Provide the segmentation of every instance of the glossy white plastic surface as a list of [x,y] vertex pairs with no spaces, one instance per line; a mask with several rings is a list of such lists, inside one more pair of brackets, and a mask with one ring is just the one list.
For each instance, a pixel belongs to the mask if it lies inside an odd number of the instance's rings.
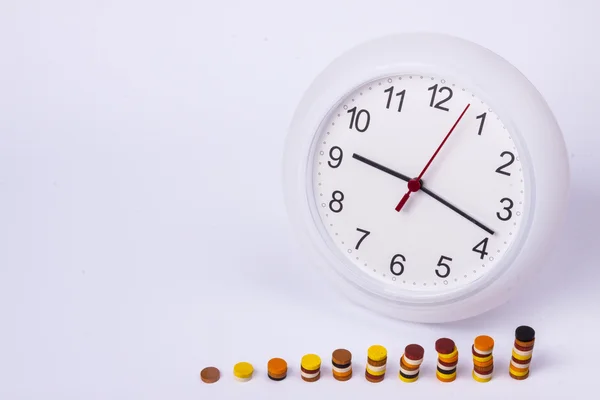
[[[458,38],[437,34],[416,33],[390,36],[374,40],[355,47],[332,62],[316,79],[305,94],[296,111],[287,137],[284,160],[284,187],[286,203],[291,223],[304,243],[310,260],[353,301],[372,310],[392,317],[419,322],[444,322],[467,318],[489,310],[505,302],[520,284],[535,284],[530,278],[537,268],[543,267],[544,257],[564,214],[567,200],[569,170],[566,149],[560,129],[552,113],[540,93],[515,67],[494,53],[478,45]],[[366,82],[389,75],[402,73],[429,74],[446,77],[461,83],[491,106],[510,130],[520,154],[527,186],[525,213],[528,219],[520,230],[515,243],[493,272],[456,292],[422,300],[405,295],[396,295],[387,291],[385,285],[371,280],[356,269],[354,273],[335,253],[337,249],[330,247],[323,238],[323,230],[318,219],[314,219],[314,203],[310,194],[311,179],[309,169],[313,139],[321,123],[331,110],[349,91]]]

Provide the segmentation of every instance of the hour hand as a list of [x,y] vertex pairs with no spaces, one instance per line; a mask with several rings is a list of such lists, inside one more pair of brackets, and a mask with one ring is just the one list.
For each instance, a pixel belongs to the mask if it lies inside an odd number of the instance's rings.
[[411,178],[396,171],[390,169],[382,165],[364,157],[355,153],[353,153],[352,157],[357,160],[375,168],[387,173],[398,178],[407,182],[410,181]]

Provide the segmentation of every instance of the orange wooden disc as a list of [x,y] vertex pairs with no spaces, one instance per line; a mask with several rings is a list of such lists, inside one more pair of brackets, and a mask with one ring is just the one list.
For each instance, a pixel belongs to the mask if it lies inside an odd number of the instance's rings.
[[511,364],[509,368],[511,369],[509,370],[515,371],[517,373],[523,373],[529,370],[529,366],[528,366],[524,368],[518,368]]
[[334,377],[339,378],[344,378],[348,376],[352,375],[352,369],[344,373],[338,373],[332,370],[332,373]]
[[410,365],[406,364],[404,360],[404,356],[402,356],[400,362],[400,366],[404,369],[410,371],[418,370],[420,369],[420,365],[414,366],[416,365]]
[[483,362],[473,361],[473,363],[474,365],[481,368],[485,368],[491,365],[493,365],[494,361],[492,358],[491,360],[481,363]]
[[284,360],[280,358],[273,358],[268,361],[267,370],[268,368],[268,373],[274,376],[285,374],[287,371],[287,362]]
[[532,347],[534,346],[535,340],[535,339],[529,342],[523,342],[517,339],[515,339],[514,343],[518,344],[519,346],[527,348]]
[[339,376],[338,376],[334,374],[334,378],[339,381],[347,381],[352,378],[352,373],[350,373],[350,374],[343,377]]
[[494,340],[490,336],[482,335],[480,336],[476,337],[474,341],[474,345],[475,349],[476,349],[486,352],[494,349]]

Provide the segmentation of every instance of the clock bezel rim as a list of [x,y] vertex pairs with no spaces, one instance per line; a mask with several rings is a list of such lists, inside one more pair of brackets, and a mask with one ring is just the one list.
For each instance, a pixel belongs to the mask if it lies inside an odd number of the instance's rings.
[[[535,87],[516,68],[496,54],[472,42],[442,34],[413,33],[387,36],[364,43],[349,50],[334,61],[315,79],[297,109],[286,140],[286,153],[284,165],[284,184],[286,195],[286,203],[292,222],[311,251],[314,261],[322,267],[343,292],[357,303],[393,317],[421,322],[440,322],[466,318],[496,307],[508,299],[510,290],[498,290],[498,286],[508,288],[525,269],[532,273],[536,268],[518,262],[523,248],[530,238],[530,232],[536,216],[537,189],[535,173],[536,164],[529,151],[529,143],[540,145],[539,138],[533,141],[521,132],[520,123],[515,123],[515,113],[505,99],[489,94],[490,81],[497,78],[491,76],[491,70],[500,70],[510,76],[514,89],[532,97],[535,118],[540,117],[550,130],[553,149],[559,159],[559,164],[568,168],[562,135],[551,111]],[[518,242],[520,246],[513,246],[498,264],[511,262],[500,275],[487,274],[494,279],[473,281],[470,287],[461,288],[442,301],[419,304],[391,302],[360,288],[354,283],[331,273],[331,263],[327,255],[332,249],[323,242],[321,234],[315,235],[316,225],[311,211],[307,214],[312,218],[302,220],[298,213],[307,213],[313,198],[306,189],[310,183],[310,160],[313,154],[310,150],[319,132],[319,125],[350,91],[370,80],[405,73],[428,74],[453,80],[462,84],[491,106],[513,136],[519,152],[527,188],[524,209],[528,219],[517,235],[525,238]],[[438,50],[443,52],[445,47],[470,57],[478,67],[490,67],[490,72],[484,80],[480,74],[472,74],[465,70],[465,63],[441,62],[424,54]],[[408,49],[422,57],[398,59],[397,53]],[[554,194],[569,186],[566,176],[553,189]],[[312,112],[320,115],[317,122],[306,123],[303,119]],[[550,218],[546,214],[544,224],[555,228],[559,218]],[[463,308],[451,316],[444,314],[452,306]],[[541,242],[549,242],[551,234],[542,234]],[[357,59],[359,55],[364,56],[365,51],[369,56],[366,61]],[[298,146],[298,141],[303,135],[305,143]],[[341,90],[333,90],[332,80]],[[523,113],[517,113],[519,121],[523,121]],[[566,196],[559,196],[559,202],[564,203]],[[395,52],[388,51],[390,45],[395,47]],[[492,292],[497,296],[494,300],[489,298]]]

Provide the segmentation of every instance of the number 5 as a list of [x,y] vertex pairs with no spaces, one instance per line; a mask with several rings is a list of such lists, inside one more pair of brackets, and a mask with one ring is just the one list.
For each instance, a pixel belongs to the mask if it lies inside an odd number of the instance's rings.
[[449,276],[450,272],[450,267],[448,264],[444,263],[445,260],[450,261],[453,259],[445,256],[441,256],[436,266],[440,266],[445,268],[446,269],[444,273],[440,273],[439,269],[435,270],[436,275],[441,278],[445,278]]

